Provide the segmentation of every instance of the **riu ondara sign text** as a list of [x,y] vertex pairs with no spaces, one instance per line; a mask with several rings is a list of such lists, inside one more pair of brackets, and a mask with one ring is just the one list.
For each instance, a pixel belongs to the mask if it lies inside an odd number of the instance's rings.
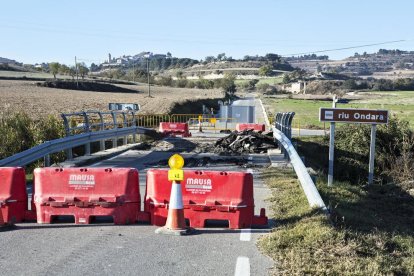
[[387,124],[389,116],[388,114],[388,110],[380,110],[358,109],[351,109],[329,108],[320,108],[320,112],[319,117],[321,122],[335,122],[354,123],[377,124]]

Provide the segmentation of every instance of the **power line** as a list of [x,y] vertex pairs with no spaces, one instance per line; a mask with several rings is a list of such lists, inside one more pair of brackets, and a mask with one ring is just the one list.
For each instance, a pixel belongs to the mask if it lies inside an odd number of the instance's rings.
[[318,53],[331,52],[336,51],[353,49],[379,45],[395,43],[408,41],[406,40],[396,40],[394,41],[389,41],[378,43],[368,44],[356,46],[347,47],[332,49],[321,50],[309,52],[306,52],[291,54],[282,55],[282,57],[287,57],[294,56],[311,54]]

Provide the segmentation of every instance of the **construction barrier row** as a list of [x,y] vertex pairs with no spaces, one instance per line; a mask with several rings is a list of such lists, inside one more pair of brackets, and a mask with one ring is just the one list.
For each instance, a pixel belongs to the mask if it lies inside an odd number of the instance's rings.
[[189,133],[189,128],[188,123],[176,123],[164,122],[160,122],[159,128],[159,132],[160,132],[166,135],[175,137],[175,136],[179,135],[183,137],[190,137],[191,135],[190,131]]
[[264,124],[246,123],[240,123],[236,125],[236,130],[239,131],[249,130],[260,131],[265,131],[265,126]]
[[[74,216],[76,224],[90,224],[95,217],[106,216],[112,217],[114,224],[130,224],[138,221],[160,226],[166,225],[171,189],[171,183],[168,179],[168,170],[148,170],[144,208],[141,212],[141,206],[138,171],[132,168],[39,168],[34,170],[34,205],[28,210],[28,195],[26,189],[25,173],[23,168],[0,168],[0,225],[17,223],[29,220],[35,216],[38,223],[51,223],[55,217],[64,216]],[[184,214],[191,227],[203,228],[208,220],[227,220],[231,229],[249,228],[255,225],[267,225],[267,219],[263,208],[258,216],[254,216],[253,178],[250,173],[238,172],[185,170],[182,191]]]

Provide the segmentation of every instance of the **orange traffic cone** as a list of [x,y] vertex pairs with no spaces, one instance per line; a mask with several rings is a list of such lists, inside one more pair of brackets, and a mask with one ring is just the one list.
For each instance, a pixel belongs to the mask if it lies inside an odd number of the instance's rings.
[[173,181],[172,186],[167,220],[165,226],[157,229],[155,232],[159,234],[180,235],[188,235],[194,233],[194,229],[186,226],[184,215],[184,208],[183,204],[182,195],[181,185],[179,181]]

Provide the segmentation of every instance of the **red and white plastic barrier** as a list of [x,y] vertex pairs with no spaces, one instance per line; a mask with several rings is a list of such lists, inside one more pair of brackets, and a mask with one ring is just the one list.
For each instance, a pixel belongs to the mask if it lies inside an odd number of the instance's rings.
[[140,200],[138,170],[129,168],[39,168],[34,170],[35,184],[35,190],[34,199],[36,207],[37,217],[37,223],[51,223],[54,216],[70,215],[75,216],[75,224],[89,224],[92,217],[105,216],[112,216],[114,224],[127,224],[134,223],[140,215]]
[[[267,220],[264,209],[261,210],[260,216],[254,216],[253,179],[251,173],[237,172],[211,171],[202,171],[186,170],[184,174],[184,179],[182,182],[182,194],[184,205],[184,217],[190,221],[190,227],[201,228],[205,226],[206,220],[228,220],[230,229],[250,228],[253,225],[267,225]],[[144,210],[150,214],[151,224],[159,226],[165,225],[168,211],[171,189],[171,185],[168,179],[168,170],[160,170],[150,169],[147,173],[147,186]]]
[[12,224],[24,221],[26,213],[28,201],[28,197],[26,189],[26,185],[25,172],[23,168],[17,167],[1,167],[0,170],[0,225],[5,225]]
[[173,136],[180,135],[184,137],[190,137],[191,135],[190,131],[189,133],[189,128],[188,123],[174,123],[164,122],[160,122],[159,131],[167,135]]
[[261,131],[265,131],[265,125],[263,124],[245,123],[238,123],[236,126],[236,130],[239,131],[248,130]]

